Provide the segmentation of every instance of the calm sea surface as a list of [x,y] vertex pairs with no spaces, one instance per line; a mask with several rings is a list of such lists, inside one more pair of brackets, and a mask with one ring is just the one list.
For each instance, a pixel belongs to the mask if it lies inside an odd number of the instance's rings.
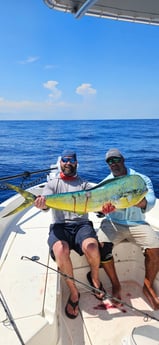
[[0,184],[0,203],[15,193],[5,189],[4,183],[7,182],[14,184],[25,183],[25,186],[35,180],[39,183],[44,181],[47,178],[42,174],[34,175],[30,178],[11,179],[3,182],[1,178],[21,174],[27,171],[32,172],[43,169],[49,168],[51,164],[56,163],[57,158],[65,148],[75,149],[78,156],[79,166],[78,170],[79,174],[88,180],[94,182],[100,182],[109,172],[108,168],[105,162],[105,152],[112,147],[116,147],[121,150],[126,159],[127,166],[131,167],[150,177],[154,186],[156,196],[159,198],[159,133],[159,120],[108,120],[50,121],[0,121]]

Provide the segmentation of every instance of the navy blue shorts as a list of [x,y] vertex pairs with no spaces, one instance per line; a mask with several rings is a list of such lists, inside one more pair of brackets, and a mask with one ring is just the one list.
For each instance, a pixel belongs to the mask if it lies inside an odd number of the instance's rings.
[[90,238],[95,238],[97,241],[97,236],[92,223],[91,221],[86,221],[82,223],[78,223],[72,222],[51,224],[50,226],[50,230],[48,239],[48,243],[50,250],[51,255],[53,259],[55,259],[54,254],[52,250],[53,245],[58,241],[64,241],[68,243],[70,250],[72,250],[72,249],[77,252],[80,256],[83,255],[82,248],[82,243],[85,239]]

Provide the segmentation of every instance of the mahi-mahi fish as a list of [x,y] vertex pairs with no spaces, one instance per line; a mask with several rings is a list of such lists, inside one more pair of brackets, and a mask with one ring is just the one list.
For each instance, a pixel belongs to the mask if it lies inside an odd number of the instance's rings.
[[[45,195],[46,202],[46,206],[53,209],[66,211],[73,212],[78,214],[82,214],[90,212],[102,212],[107,205],[111,203],[117,209],[121,209],[130,207],[135,205],[139,203],[147,193],[147,189],[146,184],[142,177],[138,175],[128,175],[119,177],[108,180],[103,181],[95,186],[87,190],[69,192],[57,194]],[[29,192],[11,184],[6,184],[8,188],[16,191],[22,195],[26,200],[19,206],[10,212],[3,216],[4,217],[11,215],[20,211],[34,204],[34,200],[38,197],[33,194]]]

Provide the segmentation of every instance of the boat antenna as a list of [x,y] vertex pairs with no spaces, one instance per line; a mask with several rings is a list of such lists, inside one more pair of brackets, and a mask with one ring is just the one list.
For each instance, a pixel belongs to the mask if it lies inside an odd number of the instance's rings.
[[[98,288],[92,287],[92,286],[81,281],[60,271],[59,269],[57,270],[39,261],[40,257],[38,256],[34,256],[30,257],[26,256],[22,256],[21,259],[22,260],[24,259],[29,260],[47,268],[57,273],[66,278],[74,281],[83,286],[87,289],[92,291],[92,290],[97,293],[103,293],[103,291]],[[126,306],[132,310],[137,312],[143,315],[144,316],[144,320],[147,321],[149,318],[154,320],[159,321],[159,319],[154,316],[140,310],[139,309],[132,306],[126,302],[120,299],[115,297],[112,295],[105,292],[105,294],[103,300],[107,298],[113,300],[118,303]]]
[[[0,292],[0,301],[8,318],[10,322],[14,329],[15,333],[16,333],[18,338],[19,338],[21,344],[24,345],[25,345],[25,344],[18,329],[16,324],[12,315],[5,299],[3,295],[1,289]],[[5,319],[4,323],[6,321]]]

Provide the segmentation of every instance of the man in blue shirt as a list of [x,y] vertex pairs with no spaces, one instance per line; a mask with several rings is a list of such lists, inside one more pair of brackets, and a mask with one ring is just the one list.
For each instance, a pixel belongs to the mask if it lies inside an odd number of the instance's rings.
[[[131,242],[132,242],[141,247],[145,257],[145,276],[143,288],[143,291],[145,295],[154,309],[159,309],[159,300],[153,288],[153,283],[155,279],[156,275],[159,270],[159,236],[150,226],[145,220],[144,214],[154,206],[156,200],[151,180],[146,176],[139,173],[132,169],[126,167],[124,157],[118,149],[112,147],[106,154],[106,160],[111,172],[105,179],[106,180],[126,175],[132,175],[136,174],[141,176],[145,180],[148,191],[145,197],[135,206],[125,209],[115,210],[114,206],[108,210],[106,217],[102,222],[101,229],[98,234],[99,242],[105,242],[109,241],[116,245],[126,239]],[[115,297],[120,298],[120,292],[121,288],[115,269],[113,259],[106,262],[101,262],[112,283],[112,291]]]

